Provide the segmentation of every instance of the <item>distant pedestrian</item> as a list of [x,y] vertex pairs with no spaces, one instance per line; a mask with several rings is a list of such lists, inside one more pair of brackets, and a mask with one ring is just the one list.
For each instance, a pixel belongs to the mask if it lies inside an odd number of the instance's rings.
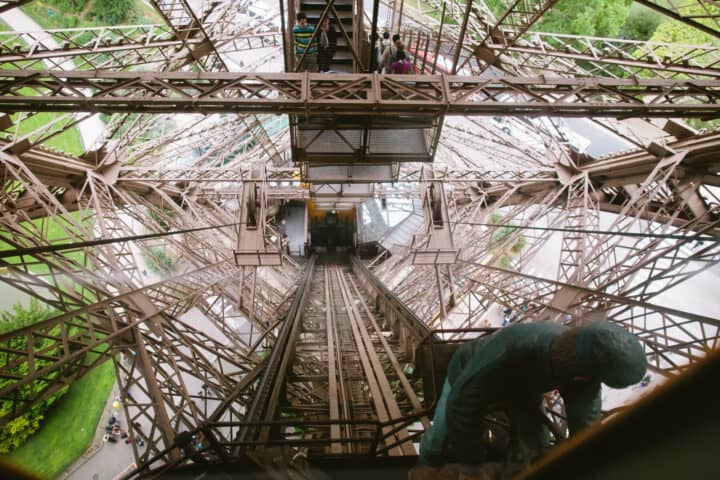
[[289,256],[290,255],[290,251],[288,235],[285,232],[282,236],[281,243],[282,252]]
[[378,73],[382,73],[383,66],[382,61],[382,56],[385,51],[391,44],[390,32],[386,30],[382,33],[382,37],[377,40],[374,52],[377,64],[377,69]]
[[330,64],[336,52],[337,46],[337,32],[327,16],[321,25],[319,34],[320,38],[317,61],[318,59],[318,70],[321,72],[328,72],[330,69]]
[[508,325],[509,325],[512,313],[512,309],[508,307],[507,307],[503,309],[503,321],[502,326],[504,327]]
[[[390,74],[407,74],[412,73],[412,66],[407,59],[404,51],[400,49],[397,52],[397,60],[390,65]],[[400,43],[400,48],[402,45]]]
[[390,32],[386,30],[385,30],[382,35],[380,53],[384,52],[385,48],[389,47],[392,44]]
[[397,52],[398,50],[397,45],[401,43],[401,38],[399,34],[395,34],[392,38],[392,43],[386,47],[382,54],[379,72],[382,73],[382,72],[389,73],[391,64],[397,60]]
[[[316,57],[318,52],[317,47],[317,38],[313,39],[314,28],[307,23],[306,13],[300,12],[296,15],[297,23],[293,29],[293,34],[296,59],[296,66],[298,71],[315,71],[316,67]],[[304,61],[302,56],[305,55]]]

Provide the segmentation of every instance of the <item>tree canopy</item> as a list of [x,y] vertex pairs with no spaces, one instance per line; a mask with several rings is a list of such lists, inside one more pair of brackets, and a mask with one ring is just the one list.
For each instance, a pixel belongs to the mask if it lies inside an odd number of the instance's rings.
[[[26,413],[17,417],[0,427],[0,454],[8,453],[19,446],[38,429],[47,410],[68,390],[66,386],[43,401],[38,402]],[[43,321],[58,313],[40,304],[37,300],[33,299],[27,309],[18,304],[14,305],[12,310],[0,313],[0,333],[13,331]],[[45,351],[46,357],[36,357],[34,361],[36,370],[40,370],[53,361],[45,358],[50,358],[55,354],[51,349],[53,340],[45,338],[36,338],[35,343],[35,351]],[[21,404],[24,399],[32,397],[46,386],[57,374],[57,372],[37,380],[18,391],[17,399]],[[19,336],[10,340],[5,346],[10,350],[25,351],[27,347],[27,337]],[[6,369],[9,373],[22,377],[27,376],[29,368],[26,362],[17,362],[12,366]],[[9,400],[0,400],[0,415],[5,416],[13,410],[13,402]],[[8,379],[0,379],[0,390],[13,381]],[[10,361],[5,357],[5,364],[10,366]]]

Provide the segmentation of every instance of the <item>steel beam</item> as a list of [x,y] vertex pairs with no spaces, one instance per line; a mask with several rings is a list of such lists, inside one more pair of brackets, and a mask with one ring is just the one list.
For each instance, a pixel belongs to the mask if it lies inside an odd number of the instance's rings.
[[704,118],[717,116],[719,111],[720,80],[595,79],[528,77],[407,76],[364,74],[343,75],[321,74],[199,73],[3,71],[0,75],[0,111],[68,111],[173,113],[186,112],[211,113],[243,112],[290,113],[332,116],[363,115],[370,109],[376,115],[515,115],[594,116],[686,116]]
[[686,24],[714,37],[720,37],[720,13],[717,4],[714,0],[683,0],[667,2],[658,0],[635,0],[640,4],[657,11],[673,19]]

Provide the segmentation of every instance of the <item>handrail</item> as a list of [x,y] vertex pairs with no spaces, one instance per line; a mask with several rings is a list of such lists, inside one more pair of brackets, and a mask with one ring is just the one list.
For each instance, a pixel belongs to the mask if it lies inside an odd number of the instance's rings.
[[399,316],[412,331],[417,334],[419,342],[429,337],[437,338],[430,328],[418,317],[391,291],[356,257],[351,257],[353,272],[368,283],[371,288],[397,312]]
[[[202,434],[208,442],[208,447],[201,450],[175,443],[159,452],[150,460],[126,475],[124,479],[132,478],[138,475],[147,476],[160,474],[179,465],[187,459],[209,463],[216,461],[226,461],[229,449],[237,451],[242,447],[278,445],[287,445],[302,446],[337,443],[368,444],[367,451],[355,455],[374,457],[387,452],[391,447],[408,440],[399,440],[392,444],[383,446],[385,440],[401,429],[416,421],[420,418],[432,414],[430,410],[423,411],[382,422],[376,419],[327,420],[321,419],[316,420],[285,418],[277,420],[249,421],[217,421],[207,422],[184,434],[186,439]],[[330,438],[309,438],[266,440],[242,440],[220,441],[211,430],[230,427],[237,428],[264,427],[262,428],[296,426],[303,427],[326,426],[331,425],[364,425],[375,428],[372,437]],[[165,457],[174,449],[179,449],[184,453],[180,458],[151,470],[150,466]],[[394,426],[391,431],[384,433],[382,428]],[[415,433],[409,438],[414,438],[420,434]],[[214,458],[207,457],[213,453],[217,456]],[[344,453],[345,458],[352,454]]]

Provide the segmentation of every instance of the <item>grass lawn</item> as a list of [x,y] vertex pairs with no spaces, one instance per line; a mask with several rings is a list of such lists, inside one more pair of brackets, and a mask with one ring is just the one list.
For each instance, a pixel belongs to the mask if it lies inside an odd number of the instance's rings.
[[[31,221],[43,231],[50,244],[58,244],[76,241],[75,239],[68,238],[67,234],[59,222],[53,219],[41,218]],[[60,252],[64,256],[77,262],[83,265],[84,258],[84,254],[83,250],[73,250]],[[43,263],[35,263],[29,265],[29,269],[32,273],[39,274],[45,274],[49,272],[47,265]],[[76,211],[69,214],[78,222],[89,226],[89,218],[82,212]],[[0,235],[0,251],[7,250],[11,250],[15,248],[2,240],[2,235]],[[9,257],[4,260],[12,264],[21,263],[21,257]],[[33,261],[33,257],[29,256],[25,256],[24,261],[29,264]],[[75,228],[68,224],[67,228],[72,230]]]
[[[63,152],[75,155],[81,155],[85,151],[79,130],[74,127],[63,133],[46,140],[43,144],[49,147],[55,148]],[[19,137],[32,132],[48,124],[55,118],[62,114],[44,112],[22,120],[18,133]],[[9,31],[11,30],[6,23],[0,21],[0,31]],[[19,112],[10,116],[14,124],[16,124],[21,115]],[[17,68],[7,64],[2,64],[0,68],[7,69]],[[34,94],[34,91],[30,89],[21,89],[28,94]],[[34,66],[37,69],[43,68],[41,63]],[[16,40],[16,43],[22,44],[22,40]],[[14,131],[13,126],[9,131]]]
[[[55,148],[63,152],[78,156],[84,153],[85,149],[79,131],[77,127],[74,127],[43,142],[44,146]],[[19,136],[21,137],[38,129],[49,123],[55,118],[62,115],[57,113],[43,112],[22,120],[19,131]],[[13,123],[17,123],[17,118],[22,114],[17,113],[12,115]],[[34,91],[28,91],[27,94],[34,94]]]
[[111,360],[106,362],[73,384],[66,393],[49,412],[38,431],[16,450],[0,458],[44,479],[53,479],[68,467],[89,448],[98,423],[103,413],[106,402],[115,381],[114,369]]
[[[21,7],[22,11],[29,16],[44,28],[48,29],[65,28],[77,28],[84,27],[103,26],[95,18],[93,1],[89,0],[84,6],[81,12],[67,12],[63,11],[57,6],[41,0],[36,0]],[[135,0],[134,3],[132,16],[122,24],[160,24],[164,23],[162,17],[151,7],[147,5],[141,0]]]

